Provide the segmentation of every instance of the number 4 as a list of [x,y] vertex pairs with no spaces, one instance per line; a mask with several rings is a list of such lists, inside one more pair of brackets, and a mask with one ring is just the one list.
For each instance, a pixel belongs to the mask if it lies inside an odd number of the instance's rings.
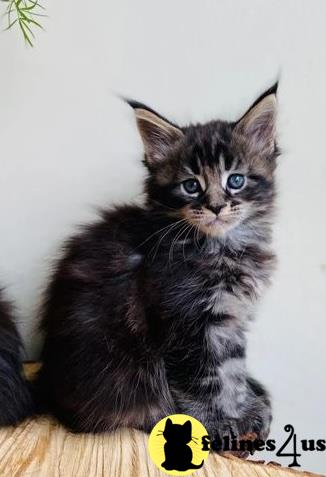
[[[279,457],[293,457],[293,461],[292,463],[287,466],[289,467],[301,467],[296,458],[301,456],[302,455],[297,452],[297,437],[295,433],[294,432],[294,427],[289,424],[284,427],[285,432],[290,432],[290,433],[289,437],[287,439],[280,449],[277,451],[276,455]],[[283,453],[283,451],[289,443],[290,442],[293,437],[293,452],[291,453]]]

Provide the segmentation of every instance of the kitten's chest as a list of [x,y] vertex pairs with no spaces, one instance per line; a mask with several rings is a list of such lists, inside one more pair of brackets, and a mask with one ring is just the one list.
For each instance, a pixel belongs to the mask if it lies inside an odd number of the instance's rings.
[[240,311],[249,313],[269,281],[274,264],[274,257],[270,252],[266,252],[256,249],[241,254],[219,253],[206,254],[202,256],[195,256],[188,260],[181,261],[160,270],[160,278],[162,285],[162,304],[173,310],[178,310],[183,314],[189,314],[208,312],[214,315],[226,315],[239,316]]

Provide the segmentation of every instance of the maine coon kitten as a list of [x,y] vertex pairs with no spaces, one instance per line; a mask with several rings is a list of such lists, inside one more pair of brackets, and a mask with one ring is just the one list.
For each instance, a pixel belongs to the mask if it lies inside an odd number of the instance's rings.
[[175,413],[189,414],[200,420],[212,437],[231,432],[239,436],[253,431],[261,438],[267,438],[271,420],[270,400],[264,388],[248,374],[246,367],[246,327],[254,312],[255,303],[268,283],[274,264],[274,256],[270,249],[272,212],[274,195],[274,171],[278,154],[275,137],[276,85],[261,96],[240,120],[232,123],[222,121],[179,127],[142,104],[130,101],[144,145],[148,174],[145,184],[145,206],[127,205],[104,211],[99,221],[86,227],[66,243],[63,258],[59,261],[46,294],[42,323],[45,340],[42,356],[43,367],[38,379],[53,413],[74,431],[95,432],[112,430],[120,426],[129,426],[148,431],[163,417]]
[[22,373],[22,343],[14,322],[10,306],[3,298],[1,290],[0,291],[0,426],[14,425],[32,413],[33,409],[33,405],[30,391]]

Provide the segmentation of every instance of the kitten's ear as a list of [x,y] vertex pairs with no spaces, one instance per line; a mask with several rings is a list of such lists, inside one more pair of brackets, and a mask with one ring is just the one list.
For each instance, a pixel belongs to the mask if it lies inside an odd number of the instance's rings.
[[165,425],[165,429],[166,429],[170,428],[173,424],[171,419],[169,417],[166,421]]
[[187,421],[183,424],[183,427],[188,434],[190,434],[191,437],[192,427],[192,425],[190,420],[189,420]]
[[134,101],[127,100],[128,104],[134,109],[136,119],[139,132],[143,141],[145,152],[145,160],[150,165],[154,165],[164,161],[168,149],[177,141],[183,137],[183,132],[175,125],[157,113],[153,110],[142,104]]
[[259,97],[240,120],[235,125],[234,133],[238,134],[245,137],[250,149],[254,152],[264,154],[272,154],[276,149],[276,128],[277,106],[277,98],[276,96],[278,84],[277,82],[273,87],[268,90]]

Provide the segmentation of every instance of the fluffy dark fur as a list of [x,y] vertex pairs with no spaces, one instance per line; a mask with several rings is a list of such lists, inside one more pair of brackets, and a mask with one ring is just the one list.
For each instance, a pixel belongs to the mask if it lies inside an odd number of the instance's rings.
[[30,391],[22,373],[22,345],[21,340],[12,317],[11,309],[8,303],[3,299],[1,289],[0,292],[0,426],[6,426],[15,424],[23,419],[32,413],[33,409],[32,401]]
[[[267,438],[271,420],[270,400],[264,388],[246,372],[246,327],[253,314],[255,303],[268,283],[274,264],[274,255],[270,250],[271,228],[274,194],[274,171],[278,152],[275,139],[276,86],[261,96],[239,121],[232,123],[217,121],[180,128],[140,103],[131,102],[145,149],[145,164],[148,170],[145,188],[145,206],[123,206],[103,212],[102,218],[68,241],[46,293],[42,323],[45,339],[39,383],[54,414],[74,431],[96,432],[112,430],[120,426],[130,426],[148,431],[164,416],[176,413],[186,413],[200,420],[213,436],[233,432],[239,436],[253,431],[261,438]],[[231,189],[230,174],[238,185],[244,179],[244,187]]]

